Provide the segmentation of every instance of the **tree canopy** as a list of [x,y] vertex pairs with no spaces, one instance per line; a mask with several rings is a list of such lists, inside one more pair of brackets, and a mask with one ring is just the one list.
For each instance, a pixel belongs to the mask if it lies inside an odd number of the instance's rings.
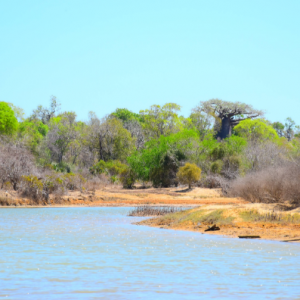
[[18,127],[18,123],[17,119],[13,110],[8,103],[4,102],[0,102],[0,132],[1,134],[10,135],[16,132]]
[[232,129],[242,121],[248,119],[252,119],[263,115],[263,111],[255,109],[250,105],[244,103],[238,102],[233,102],[225,101],[218,99],[213,99],[206,101],[202,101],[198,109],[212,116],[216,119],[215,125],[216,133],[217,138],[222,139],[229,137],[232,133]]

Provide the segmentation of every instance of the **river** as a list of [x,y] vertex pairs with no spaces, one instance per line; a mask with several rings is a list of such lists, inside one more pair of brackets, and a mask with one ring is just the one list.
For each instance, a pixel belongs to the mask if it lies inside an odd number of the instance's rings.
[[294,244],[260,240],[242,240],[210,235],[205,235],[194,232],[168,230],[141,226],[130,224],[143,218],[126,217],[129,208],[0,208],[0,298],[11,299],[164,299],[212,299],[217,298],[240,299],[300,299],[300,244]]

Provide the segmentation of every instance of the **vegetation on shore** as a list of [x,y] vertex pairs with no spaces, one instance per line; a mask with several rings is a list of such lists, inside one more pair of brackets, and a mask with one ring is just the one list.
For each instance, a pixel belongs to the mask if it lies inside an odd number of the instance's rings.
[[177,207],[171,206],[167,207],[163,206],[159,207],[147,206],[138,206],[140,207],[136,207],[128,213],[128,216],[142,217],[151,216],[160,216],[172,213],[179,212],[183,211],[184,209],[181,207]]
[[126,189],[132,189],[138,184],[144,187],[166,188],[183,185],[213,188],[221,188],[224,195],[231,197],[242,197],[250,202],[279,203],[289,202],[293,207],[300,206],[300,192],[298,183],[300,178],[300,128],[288,117],[284,123],[271,122],[263,118],[263,112],[247,104],[214,99],[202,102],[192,110],[189,117],[180,116],[180,106],[174,103],[168,103],[162,106],[154,105],[138,113],[134,113],[124,108],[119,108],[107,116],[100,118],[94,112],[90,112],[88,122],[79,121],[74,111],[61,112],[59,102],[53,96],[49,107],[38,106],[29,117],[25,118],[22,110],[10,103],[0,102],[0,190],[17,192],[20,197],[27,197],[37,204],[48,204],[51,194],[58,198],[67,195],[70,191],[91,192],[104,185],[121,185]]
[[139,222],[138,224],[170,229],[198,231],[204,233],[209,228],[213,227],[218,228],[217,234],[236,236],[257,236],[268,239],[283,240],[286,238],[298,238],[300,241],[300,213],[299,209],[292,211],[275,211],[274,205],[266,204],[248,204],[231,206],[209,205],[179,212],[172,213]]

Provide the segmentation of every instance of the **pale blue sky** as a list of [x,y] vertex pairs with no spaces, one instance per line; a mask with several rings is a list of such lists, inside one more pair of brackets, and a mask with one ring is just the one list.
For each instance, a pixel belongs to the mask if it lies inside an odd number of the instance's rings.
[[267,111],[266,117],[273,121],[291,117],[300,125],[299,109],[300,105],[299,81],[300,75],[300,0],[270,1],[241,0],[237,1],[223,0],[181,0],[137,0],[133,1],[53,0],[34,1],[22,0],[0,0],[0,101],[7,101],[24,108],[27,115],[39,104],[48,105],[51,94],[56,96],[62,102],[62,110],[74,110],[81,120],[85,120],[89,111],[93,110],[101,117],[122,106],[136,112],[153,104],[162,104],[174,101],[182,106],[182,114],[186,116],[200,101],[215,98],[231,101],[242,101]]

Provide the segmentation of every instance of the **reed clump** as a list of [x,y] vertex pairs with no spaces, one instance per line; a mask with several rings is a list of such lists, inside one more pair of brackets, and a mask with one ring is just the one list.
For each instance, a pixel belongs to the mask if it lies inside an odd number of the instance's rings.
[[140,206],[135,208],[129,212],[128,216],[136,216],[140,217],[153,216],[163,216],[168,214],[180,212],[186,209],[180,207],[164,206],[160,207],[148,206]]

